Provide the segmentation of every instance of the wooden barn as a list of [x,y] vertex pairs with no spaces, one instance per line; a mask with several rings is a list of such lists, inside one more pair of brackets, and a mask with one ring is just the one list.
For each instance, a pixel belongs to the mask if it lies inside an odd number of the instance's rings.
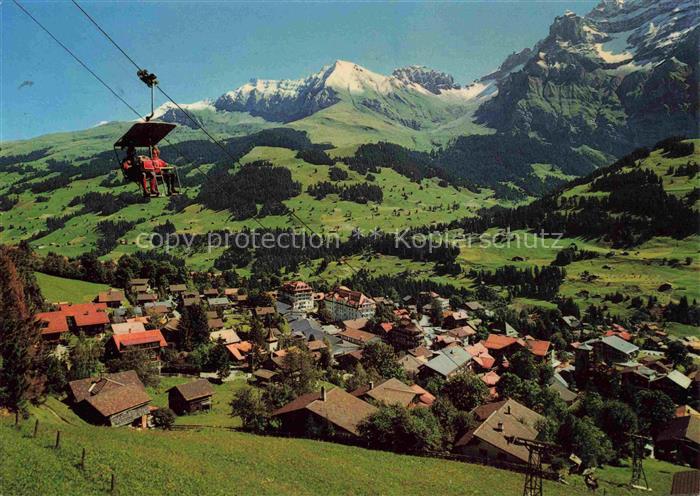
[[211,409],[214,391],[209,382],[205,379],[199,379],[192,382],[179,385],[173,387],[168,390],[169,406],[173,411],[180,415]]

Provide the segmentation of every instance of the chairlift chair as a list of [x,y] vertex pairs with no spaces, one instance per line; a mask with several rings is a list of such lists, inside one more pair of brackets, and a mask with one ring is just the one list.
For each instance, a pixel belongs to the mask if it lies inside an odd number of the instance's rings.
[[[127,154],[124,152],[124,156],[120,158],[120,150],[125,151],[132,146],[136,152],[136,157],[141,157],[147,160],[151,160],[153,156],[153,148],[170,133],[173,129],[177,127],[175,124],[159,122],[146,121],[136,123],[120,138],[113,145],[117,163],[120,169]],[[174,187],[180,189],[181,185],[178,172],[177,167],[172,165],[160,168],[160,172],[154,172],[160,188],[160,185],[167,189],[163,171],[168,171],[172,173],[174,178]],[[138,163],[131,166],[140,167]]]

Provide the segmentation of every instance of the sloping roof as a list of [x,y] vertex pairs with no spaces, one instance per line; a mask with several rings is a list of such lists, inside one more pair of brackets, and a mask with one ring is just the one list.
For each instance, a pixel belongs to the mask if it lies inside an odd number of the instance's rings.
[[526,339],[525,344],[526,348],[534,355],[542,357],[546,356],[550,346],[550,341],[539,340],[531,339]]
[[69,329],[65,314],[59,310],[55,312],[44,312],[36,314],[36,319],[42,322],[41,334],[43,335],[68,332]]
[[415,392],[420,395],[419,398],[420,402],[430,407],[437,398],[432,394],[417,384],[414,384],[409,387]]
[[672,370],[672,371],[668,373],[665,377],[684,389],[687,389],[690,385],[692,381],[691,379],[682,373],[676,370]]
[[405,356],[399,359],[399,363],[406,372],[413,373],[417,373],[421,367],[425,364],[427,360],[422,357],[416,357],[410,354],[406,354]]
[[516,338],[508,336],[497,334],[489,334],[487,338],[483,343],[485,347],[491,350],[499,350],[507,347],[516,343],[522,345],[522,341]]
[[476,334],[476,330],[468,325],[458,327],[448,331],[449,335],[462,339]]
[[112,333],[116,334],[125,334],[135,332],[145,332],[146,330],[143,322],[127,322],[123,323],[111,324]]
[[252,350],[252,343],[248,341],[240,341],[242,342],[226,345],[226,347],[231,354],[236,360],[241,361],[245,360],[245,355]]
[[220,329],[224,327],[224,323],[222,319],[218,318],[211,318],[207,320],[207,322],[209,329]]
[[376,335],[365,331],[362,331],[357,329],[349,328],[344,331],[337,334],[336,336],[350,341],[358,341],[362,343],[367,343],[380,338]]
[[[476,418],[483,419],[477,426],[466,433],[455,443],[456,447],[467,445],[472,439],[477,438],[524,462],[528,461],[528,451],[526,447],[515,445],[511,441],[514,436],[526,439],[535,439],[538,434],[536,427],[537,423],[545,417],[510,399],[493,404],[490,409],[483,409],[478,416],[473,409]],[[492,412],[484,419],[483,414],[488,410]]]
[[187,286],[184,284],[173,284],[169,285],[169,291],[172,292],[183,292],[187,290]]
[[137,296],[137,301],[141,302],[144,301],[157,301],[159,296],[154,293],[139,293]]
[[161,347],[166,347],[167,344],[160,330],[150,330],[150,331],[127,333],[128,334],[116,334],[111,337],[118,351],[121,351],[123,346],[132,346],[151,343],[156,343]]
[[208,298],[207,303],[208,301],[208,305],[213,306],[226,306],[230,305],[230,300],[226,297],[217,297],[213,298]]
[[484,383],[488,386],[494,386],[500,381],[500,377],[496,372],[492,371],[486,373],[479,376]]
[[656,442],[665,441],[675,441],[688,440],[700,445],[700,416],[694,415],[690,415],[682,417],[677,417],[668,422],[660,433],[656,436]]
[[114,302],[122,302],[125,298],[124,293],[121,291],[111,289],[108,291],[98,293],[97,301],[101,303]]
[[631,354],[639,350],[638,347],[626,341],[615,335],[610,336],[606,336],[601,339],[601,342],[625,354]]
[[700,470],[689,470],[687,471],[676,472],[673,476],[670,496],[697,496],[700,492]]
[[211,332],[209,336],[210,341],[217,342],[221,339],[224,341],[224,344],[230,344],[239,343],[241,340],[235,331],[231,329],[223,329],[223,330]]
[[128,385],[102,392],[96,395],[89,397],[85,400],[102,415],[108,417],[117,413],[148,403],[151,399],[143,389],[133,385]]
[[352,329],[361,330],[365,329],[369,322],[369,319],[363,318],[353,319],[343,321],[342,324],[346,329]]
[[286,292],[290,293],[304,291],[312,291],[311,286],[306,283],[302,281],[291,281],[284,284],[281,289]]
[[368,390],[365,394],[375,400],[383,402],[387,404],[392,404],[397,403],[406,406],[410,405],[414,400],[418,394],[409,386],[394,378],[390,378],[374,387],[373,389]]
[[362,293],[358,291],[354,291],[344,286],[338,286],[334,291],[326,295],[324,299],[327,301],[332,301],[355,308],[358,308],[362,305],[368,304],[371,305],[375,304],[374,300],[373,300]]
[[578,396],[577,394],[566,387],[559,382],[555,380],[548,388],[556,392],[565,403],[571,403],[575,401]]
[[108,374],[101,377],[97,377],[87,378],[68,382],[68,388],[76,402],[79,402],[93,394],[98,394],[102,391],[104,391],[130,385],[145,388],[134,370]]
[[334,388],[326,393],[326,400],[322,399],[320,393],[314,392],[299,397],[274,412],[272,416],[277,416],[303,409],[310,411],[327,420],[331,423],[355,435],[359,434],[357,426],[363,419],[377,410],[374,406],[348,393],[340,388]]
[[215,391],[207,379],[199,379],[194,381],[178,385],[171,388],[178,391],[186,401],[190,401],[204,397],[213,395]]
[[83,314],[73,315],[75,322],[78,327],[110,324],[109,316],[104,312],[99,311],[95,312],[91,312]]
[[470,361],[472,357],[466,350],[460,347],[454,347],[443,350],[425,364],[425,366],[446,377]]

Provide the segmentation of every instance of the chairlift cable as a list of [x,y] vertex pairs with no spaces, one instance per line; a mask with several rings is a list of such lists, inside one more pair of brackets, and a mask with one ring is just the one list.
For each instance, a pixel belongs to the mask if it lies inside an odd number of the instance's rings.
[[[12,1],[38,26],[111,93],[134,113],[138,118],[146,120],[143,116],[94,71],[37,19],[17,0]],[[186,116],[191,121],[228,155],[235,163],[239,162],[222,143],[211,135],[205,128],[174,100],[158,85],[158,90]],[[118,50],[140,71],[144,71],[85,10],[78,4],[76,0],[71,0],[75,5]],[[319,235],[307,223],[300,218],[295,213],[290,211],[290,216],[294,217],[306,228],[314,234]],[[164,140],[175,149],[178,154],[184,158],[187,158],[176,145],[166,138]],[[357,275],[357,270],[349,263],[341,257],[340,262],[346,265]],[[262,224],[257,215],[251,218],[263,229],[269,229]],[[199,166],[195,166],[193,170],[196,170],[206,177],[206,174],[200,170]]]
[[[218,140],[198,121],[172,98],[156,83],[157,89],[173,104],[196,126],[205,134],[209,137],[209,139],[222,149],[236,164],[238,160],[233,156],[223,143]],[[138,65],[133,58],[129,56],[125,50],[99,25],[95,19],[91,16],[80,6],[76,0],[71,1],[103,35],[137,68],[138,73],[144,73],[145,69]]]
[[[203,125],[198,121],[169,95],[160,85],[156,85],[157,89],[189,119],[193,123],[227,154],[236,164],[238,161],[222,143],[209,133]],[[76,6],[97,29],[137,68],[138,73],[143,73],[145,70],[131,57],[125,51],[99,24],[95,19],[91,16],[78,4],[77,0],[71,0]],[[314,234],[318,235],[309,225],[292,212],[292,215],[296,218],[308,229]],[[341,262],[345,264],[352,270],[355,275],[359,272],[350,264],[341,258]],[[252,218],[262,229],[267,229],[261,222],[256,215]]]

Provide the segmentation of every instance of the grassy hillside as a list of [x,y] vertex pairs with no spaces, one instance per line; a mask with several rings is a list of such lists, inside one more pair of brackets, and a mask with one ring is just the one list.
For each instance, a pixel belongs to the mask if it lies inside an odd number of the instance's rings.
[[[15,496],[47,494],[93,495],[108,491],[112,472],[116,475],[117,494],[158,495],[168,493],[187,495],[211,494],[302,495],[308,494],[349,495],[389,494],[422,495],[428,491],[443,495],[471,495],[496,494],[506,496],[522,494],[522,474],[487,467],[437,459],[404,456],[323,442],[299,439],[264,437],[218,429],[205,429],[197,431],[137,431],[123,428],[111,429],[86,425],[59,401],[51,398],[46,405],[33,409],[32,417],[15,430],[12,417],[0,417],[0,493]],[[681,467],[647,460],[645,467],[655,494],[667,494],[672,474]],[[600,470],[599,477],[607,495],[635,494],[622,486],[628,481],[629,468]],[[568,485],[546,482],[545,493],[549,496],[581,496],[588,493],[579,477],[571,477]],[[82,447],[87,451],[86,469],[82,472],[78,467]],[[56,429],[61,429],[61,448],[53,450]],[[36,417],[40,420],[39,436],[33,439],[31,435]]]
[[37,272],[36,271],[35,275],[43,296],[46,301],[51,302],[62,302],[79,303],[92,301],[98,293],[109,289],[109,286],[77,280],[63,278]]
[[[384,201],[380,204],[362,204],[339,200],[336,194],[317,201],[305,192],[308,186],[328,179],[328,166],[313,165],[296,158],[294,150],[272,147],[256,147],[239,161],[244,164],[257,160],[268,160],[276,166],[290,168],[294,180],[302,184],[302,194],[284,203],[317,232],[336,233],[346,237],[356,226],[366,231],[377,227],[388,231],[409,226],[417,226],[474,215],[477,209],[497,204],[490,190],[474,193],[462,188],[441,187],[435,179],[425,179],[420,183],[416,183],[390,169],[383,169],[376,177],[375,183],[384,191]],[[62,228],[47,232],[47,218],[77,213],[82,206],[68,206],[72,199],[88,192],[110,193],[117,195],[122,192],[137,192],[137,187],[132,184],[113,187],[101,186],[104,176],[91,179],[73,180],[66,186],[43,195],[25,192],[18,195],[18,203],[8,212],[0,212],[3,228],[0,232],[0,242],[11,243],[32,238],[32,244],[39,253],[55,251],[72,257],[93,249],[97,242],[96,225],[103,220],[137,221],[137,225],[123,237],[126,244],[118,246],[111,256],[135,250],[134,242],[140,232],[151,233],[155,227],[170,219],[180,233],[199,234],[226,228],[236,230],[244,227],[259,228],[258,223],[252,220],[232,221],[228,212],[215,212],[195,203],[179,213],[166,211],[168,198],[153,199],[147,204],[131,204],[111,215],[100,215],[92,213],[77,215],[66,222]],[[266,216],[261,221],[267,227],[290,227],[288,216]],[[346,170],[350,176],[341,184],[349,185],[366,181],[364,177],[338,163],[339,168]],[[19,177],[17,173],[0,172],[0,192]],[[216,254],[209,257],[197,257],[193,262],[195,267],[208,268]],[[185,189],[187,197],[196,198],[198,186]],[[48,156],[28,164],[42,169]]]

